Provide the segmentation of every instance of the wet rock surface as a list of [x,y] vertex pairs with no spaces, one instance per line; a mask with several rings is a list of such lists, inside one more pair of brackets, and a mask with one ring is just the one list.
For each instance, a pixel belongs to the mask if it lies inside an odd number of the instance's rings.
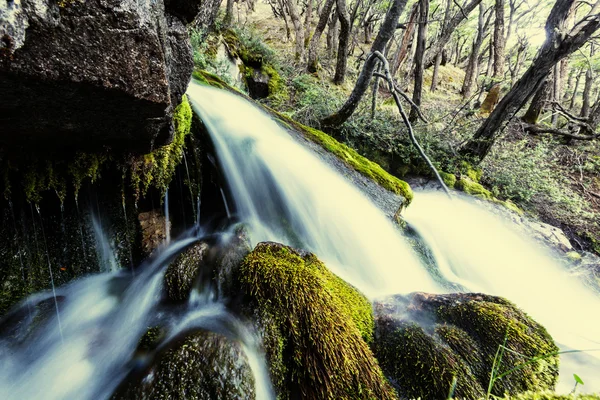
[[[435,295],[423,293],[416,293],[406,296],[393,296],[375,303],[375,325],[374,352],[384,372],[396,388],[401,398],[446,398],[456,377],[455,398],[485,398],[491,372],[495,365],[499,365],[499,373],[505,372],[533,357],[544,355],[558,350],[552,339],[545,329],[508,301],[498,297],[481,294],[461,294]],[[558,376],[558,356],[552,356],[526,366],[496,382],[491,393],[497,395],[514,394],[531,390],[554,389]],[[495,364],[494,360],[499,347],[503,342],[510,351],[505,351],[501,364]]]
[[[104,146],[127,151],[146,152],[171,140],[172,130],[171,116],[186,88],[193,68],[192,54],[183,20],[168,13],[170,9],[181,9],[184,3],[199,8],[204,2],[168,2],[167,11],[162,1],[150,2],[104,0],[76,1],[24,0],[20,2],[3,2],[0,7],[0,90],[3,95],[0,112],[4,117],[0,119],[0,145],[20,148],[64,151],[65,149],[96,150]],[[180,13],[188,22],[192,13]]]

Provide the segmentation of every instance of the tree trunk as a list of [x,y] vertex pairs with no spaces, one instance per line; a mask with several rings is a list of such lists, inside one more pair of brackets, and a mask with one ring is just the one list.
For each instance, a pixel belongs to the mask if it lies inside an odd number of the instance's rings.
[[[561,78],[562,77],[560,69],[560,62],[554,66],[553,83],[552,98],[554,102],[560,103],[561,93],[561,87],[562,83]],[[554,128],[558,125],[558,119],[559,113],[553,110],[552,116],[551,123]]]
[[487,113],[492,111],[499,100],[501,88],[501,80],[503,79],[504,71],[504,53],[505,47],[504,24],[504,0],[496,0],[495,5],[495,17],[493,43],[494,52],[493,77],[494,83],[482,105],[482,112]]
[[461,150],[462,154],[471,157],[476,161],[481,161],[488,154],[498,135],[504,126],[526,102],[541,85],[552,69],[560,60],[581,47],[596,31],[600,26],[600,14],[589,15],[577,25],[577,29],[566,35],[558,29],[564,21],[574,0],[563,0],[555,3],[547,20],[545,28],[547,38],[530,66],[523,76],[501,101],[491,114],[480,127],[471,140],[469,140]]
[[332,61],[336,54],[335,50],[335,46],[338,42],[338,24],[339,20],[337,16],[337,11],[334,11],[330,18],[329,25],[327,29],[327,58]]
[[473,43],[472,50],[467,67],[461,91],[463,98],[467,99],[471,96],[474,82],[477,78],[479,54],[485,33],[484,28],[485,25],[484,20],[484,7],[481,2],[479,6],[478,29],[477,36]]
[[[438,53],[435,58],[434,67],[431,84],[430,91],[435,92],[437,88],[438,82],[438,78],[439,68],[441,64],[442,60],[443,51],[443,47]],[[447,0],[446,6],[443,23],[440,31],[440,35],[445,30],[447,25],[449,21],[452,4],[452,0]]]
[[326,0],[324,5],[319,16],[318,22],[312,37],[310,41],[308,52],[307,71],[311,73],[317,72],[318,66],[318,56],[319,44],[321,36],[327,25],[332,8],[335,0]]
[[569,110],[571,111],[573,110],[580,82],[581,76],[582,74],[578,70],[576,80],[569,106]]
[[408,55],[408,51],[411,43],[413,39],[414,32],[417,25],[416,22],[418,15],[418,2],[414,4],[414,5],[411,11],[409,19],[400,45],[399,50],[394,58],[391,68],[391,72],[392,76],[395,76]]
[[524,122],[535,125],[538,121],[541,114],[545,106],[547,100],[550,95],[550,80],[546,79],[541,86],[534,95],[529,107],[522,119]]
[[223,22],[224,26],[228,27],[231,26],[233,19],[234,0],[227,0],[226,7],[226,13]]
[[[375,67],[376,59],[371,56],[364,64],[353,90],[345,104],[335,113],[325,118],[321,121],[321,125],[325,127],[334,127],[339,126],[345,122],[353,113],[367,90]],[[387,44],[395,32],[399,18],[406,5],[407,0],[394,0],[389,8],[376,38],[371,48],[371,54],[375,51],[383,52]]]
[[477,100],[478,103],[481,102],[481,99],[485,90],[490,83],[490,78],[492,75],[493,68],[494,52],[494,46],[490,45],[487,50],[488,50],[489,55],[488,56],[488,61],[486,69],[485,79],[479,91],[479,94]]
[[334,80],[333,79],[334,84],[340,85],[344,82],[347,68],[348,50],[350,35],[350,18],[346,8],[346,0],[337,0],[337,14],[340,23],[339,42]]
[[442,31],[436,42],[432,43],[428,51],[427,57],[424,60],[424,67],[428,68],[433,65],[437,56],[451,39],[452,35],[458,26],[466,19],[465,17],[477,7],[483,0],[471,0],[470,2],[462,7],[462,10],[458,10],[456,14],[451,18],[446,26],[446,29]]
[[[582,96],[582,107],[580,116],[585,118],[589,116],[590,110],[590,100],[592,88],[594,81],[594,76],[592,66],[588,65],[584,87],[584,90]],[[590,47],[590,59],[594,55],[595,51],[593,42]]]
[[308,46],[308,42],[310,38],[313,8],[313,4],[314,0],[307,0],[307,5],[305,17],[304,27],[305,31],[304,36],[304,46],[306,47]]
[[[417,44],[415,56],[415,71],[414,76],[413,103],[417,106],[421,105],[424,68],[423,62],[426,46],[427,22],[429,15],[429,0],[419,0],[419,23],[417,37]],[[418,113],[416,108],[412,106],[408,121],[413,122],[418,119]]]
[[295,34],[295,59],[301,62],[304,57],[304,31],[303,27],[298,11],[297,7],[296,0],[286,0],[287,8],[288,12],[294,28]]

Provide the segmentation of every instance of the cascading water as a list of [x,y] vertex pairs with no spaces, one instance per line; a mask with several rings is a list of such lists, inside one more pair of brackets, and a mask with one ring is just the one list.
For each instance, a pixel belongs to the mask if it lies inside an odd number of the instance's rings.
[[[222,168],[228,181],[238,215],[243,220],[250,223],[255,241],[274,240],[309,250],[317,254],[335,272],[372,297],[393,293],[406,293],[415,291],[442,292],[442,286],[435,283],[406,241],[380,211],[356,189],[298,143],[269,117],[241,98],[223,91],[191,84],[188,90],[194,108],[201,116],[213,140]],[[507,297],[548,328],[563,350],[598,348],[600,339],[600,323],[594,316],[600,308],[600,299],[554,260],[548,251],[509,227],[500,219],[484,209],[465,200],[451,200],[442,193],[419,193],[406,213],[407,220],[419,233],[434,256],[437,272],[446,281],[444,287],[453,287]],[[561,356],[561,380],[559,391],[570,391],[573,385],[572,373],[576,373],[586,380],[585,391],[599,390],[593,381],[600,371],[599,352],[587,352]]]
[[[152,260],[140,267],[141,272],[136,275],[128,271],[110,272],[88,277],[56,289],[54,296],[59,314],[53,315],[39,310],[53,297],[53,293],[40,293],[30,297],[4,317],[3,333],[0,339],[0,399],[73,399],[92,400],[109,398],[123,379],[136,367],[133,358],[140,339],[150,326],[160,325],[167,329],[168,335],[156,352],[168,345],[172,339],[186,332],[204,329],[225,335],[241,342],[255,379],[256,393],[266,400],[273,398],[264,358],[259,351],[256,338],[213,296],[200,296],[204,301],[190,302],[186,311],[169,313],[164,321],[157,320],[157,308],[161,299],[162,285],[166,268],[175,256],[200,239],[197,227],[165,248]],[[27,314],[32,309],[38,313]],[[11,320],[20,322],[11,325]]]
[[600,348],[600,320],[595,316],[600,308],[600,297],[574,276],[570,275],[549,249],[527,237],[508,222],[502,219],[468,197],[455,197],[452,202],[441,192],[423,192],[415,194],[414,202],[405,212],[407,221],[417,230],[432,249],[438,265],[445,265],[440,269],[447,280],[459,283],[468,291],[479,292],[506,297],[547,328],[562,350],[593,350],[581,353],[561,355],[561,379],[558,390],[566,393],[574,387],[573,373],[579,374],[586,384],[582,389],[588,392],[600,390],[597,380],[600,370],[600,352],[595,350]]
[[[221,90],[192,84],[188,91],[193,106],[200,115],[211,135],[223,170],[228,182],[239,218],[250,224],[254,241],[277,241],[314,252],[336,273],[369,295],[375,296],[416,290],[436,292],[441,290],[420,264],[419,260],[393,224],[359,191],[296,141],[270,118],[244,99]],[[235,117],[231,117],[231,110],[235,110]]]
[[[407,220],[420,234],[433,256],[436,272],[446,283],[435,280],[399,231],[365,196],[299,144],[272,120],[243,99],[219,90],[192,85],[188,91],[195,109],[202,117],[213,139],[222,169],[227,179],[232,199],[223,198],[228,210],[251,227],[253,241],[274,240],[313,251],[334,271],[372,297],[413,291],[442,292],[444,287],[458,287],[507,297],[547,327],[564,349],[586,349],[599,346],[600,325],[594,317],[600,305],[599,298],[561,268],[551,255],[481,207],[459,199],[451,200],[439,193],[418,193],[406,214]],[[167,327],[167,338],[157,351],[166,347],[171,339],[195,329],[214,331],[241,342],[255,378],[257,399],[273,399],[266,366],[255,337],[207,288],[193,288],[186,310],[173,310],[164,320],[156,321],[165,270],[171,259],[199,238],[198,227],[180,239],[174,240],[154,258],[134,271],[111,271],[78,280],[50,292],[33,295],[5,317],[0,343],[0,399],[107,399],[132,368],[132,360],[140,338],[151,324],[158,323]],[[585,390],[598,390],[593,381],[600,370],[597,353],[590,352],[562,358],[563,391],[571,390],[570,372],[576,372],[586,381]],[[197,198],[196,219],[200,214],[200,202]]]

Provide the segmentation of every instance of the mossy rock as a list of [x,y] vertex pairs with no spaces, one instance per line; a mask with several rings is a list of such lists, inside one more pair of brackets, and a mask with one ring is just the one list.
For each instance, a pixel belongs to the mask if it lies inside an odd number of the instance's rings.
[[600,395],[596,394],[558,394],[551,391],[543,391],[541,392],[529,392],[513,396],[507,396],[501,399],[506,400],[600,400]]
[[180,254],[169,266],[165,274],[165,290],[168,298],[173,301],[178,301],[182,302],[188,299],[192,288],[203,262],[207,256],[209,249],[209,245],[204,242],[199,242]]
[[448,188],[454,188],[457,181],[457,177],[453,174],[447,173],[443,171],[439,171],[440,176]]
[[318,144],[331,153],[335,155],[356,171],[369,178],[388,190],[404,197],[406,206],[410,204],[414,196],[411,187],[407,182],[403,181],[387,172],[378,164],[362,156],[355,150],[344,144],[339,142],[332,137],[321,131],[301,124],[282,114],[270,109],[271,113],[277,116],[283,124],[296,130],[302,134],[309,140]]
[[394,392],[385,379],[365,339],[370,340],[373,326],[371,306],[369,301],[357,290],[332,273],[313,254],[300,252],[281,244],[265,242],[259,244],[243,261],[240,270],[242,290],[247,294],[252,316],[260,316],[259,327],[262,332],[272,380],[279,393],[279,398],[344,399],[396,399]]
[[165,399],[186,399],[221,400],[254,399],[254,380],[245,355],[240,344],[215,333],[201,332],[189,335],[179,344],[160,355],[156,361],[144,375],[122,387],[113,398],[114,400],[139,399],[150,400]]
[[492,200],[493,196],[491,192],[486,189],[480,184],[475,182],[467,177],[463,177],[457,181],[454,187],[459,190],[484,200]]
[[498,347],[505,342],[510,351],[505,351],[499,370],[501,374],[534,357],[553,354],[519,369],[496,381],[491,393],[497,396],[512,395],[533,390],[553,390],[558,377],[558,349],[546,330],[509,302],[501,298],[479,294],[429,295],[420,292],[409,296],[395,296],[376,304],[376,330],[373,348],[383,370],[395,386],[401,397],[431,399],[446,398],[456,377],[455,398],[482,398],[486,394]]

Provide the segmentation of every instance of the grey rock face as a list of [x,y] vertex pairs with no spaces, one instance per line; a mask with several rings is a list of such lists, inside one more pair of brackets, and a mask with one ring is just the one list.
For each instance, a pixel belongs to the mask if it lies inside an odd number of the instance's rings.
[[193,66],[191,49],[183,22],[166,11],[163,1],[103,0],[9,0],[0,3],[0,92],[4,93],[0,107],[0,145],[36,147],[44,149],[62,149],[92,150],[107,146],[119,150],[145,152],[170,141],[172,134],[171,118],[173,109],[178,105],[189,81]]

